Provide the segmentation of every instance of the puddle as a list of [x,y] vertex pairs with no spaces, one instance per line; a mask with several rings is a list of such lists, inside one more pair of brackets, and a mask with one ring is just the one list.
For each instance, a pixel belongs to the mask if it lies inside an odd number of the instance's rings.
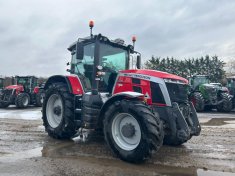
[[20,152],[10,153],[3,153],[5,154],[0,153],[0,162],[13,162],[19,160],[31,158],[35,157],[39,157],[42,156],[42,152],[41,152],[43,148],[44,147],[41,147],[33,149]]
[[31,120],[40,120],[42,115],[41,114],[41,108],[33,108],[33,107],[25,109],[19,109],[12,107],[5,109],[0,109],[0,118],[16,119]]
[[[129,176],[136,175],[134,176],[146,175],[150,175],[181,176],[235,176],[235,173],[224,172],[199,169],[194,167],[180,167],[166,166],[159,164],[144,163],[142,164],[132,164],[124,162],[115,157],[110,153],[109,149],[105,148],[103,144],[95,143],[95,145],[81,144],[77,144],[72,141],[59,141],[52,139],[48,139],[44,146],[30,150],[8,154],[10,153],[0,153],[0,163],[5,163],[32,158],[36,157],[39,161],[41,157],[46,158],[63,159],[69,162],[73,162],[75,161],[79,163],[81,162],[85,165],[88,165],[95,170],[97,169],[110,170],[111,168],[113,175],[124,176]],[[90,152],[89,154],[90,149],[94,153]]]
[[230,124],[228,125],[233,126],[233,123],[235,126],[235,119],[233,118],[213,118],[208,121],[203,123],[201,123],[201,125],[206,126],[221,126],[226,125]]
[[198,169],[197,172],[197,176],[235,176],[235,173],[224,172],[214,171],[208,170]]

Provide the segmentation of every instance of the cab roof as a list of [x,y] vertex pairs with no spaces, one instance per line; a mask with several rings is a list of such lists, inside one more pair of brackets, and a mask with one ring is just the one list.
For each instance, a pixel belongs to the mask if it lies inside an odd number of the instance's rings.
[[107,43],[112,46],[122,48],[126,50],[129,49],[132,51],[134,51],[134,47],[131,45],[126,45],[124,41],[124,40],[117,38],[119,39],[111,40],[107,37],[102,35],[103,34],[97,34],[99,35],[94,35],[83,38],[79,38],[78,41],[76,41],[69,46],[68,49],[69,51],[73,51],[75,49],[77,42],[79,42],[84,43],[84,44],[93,42],[97,39],[103,42],[103,43]]

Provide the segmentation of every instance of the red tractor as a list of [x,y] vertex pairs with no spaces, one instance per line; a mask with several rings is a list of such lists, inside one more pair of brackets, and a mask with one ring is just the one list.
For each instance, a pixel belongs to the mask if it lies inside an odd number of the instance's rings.
[[[43,116],[42,118],[45,129],[49,136],[59,139],[71,138],[77,135],[83,135],[83,131],[92,130],[102,131],[109,147],[117,156],[123,160],[136,163],[141,162],[150,157],[153,151],[157,151],[161,147],[163,143],[170,145],[179,145],[184,143],[190,139],[193,135],[199,135],[201,129],[194,106],[188,99],[188,92],[189,86],[187,80],[181,77],[163,72],[151,70],[140,70],[140,53],[136,52],[132,45],[125,45],[123,40],[118,39],[112,40],[102,35],[93,35],[92,32],[93,23],[91,21],[90,25],[91,31],[91,36],[84,38],[80,38],[67,49],[71,52],[72,59],[71,62],[71,69],[67,69],[72,74],[68,76],[57,75],[52,76],[46,81],[45,88],[46,92],[42,110]],[[129,69],[135,59],[137,69]]]
[[37,80],[39,79],[33,76],[17,76],[13,79],[16,85],[11,85],[4,88],[0,93],[0,108],[5,108],[9,106],[10,105],[16,105],[17,108],[25,108],[29,105],[42,106],[43,100],[45,94],[44,93],[43,87],[41,87],[37,86]]

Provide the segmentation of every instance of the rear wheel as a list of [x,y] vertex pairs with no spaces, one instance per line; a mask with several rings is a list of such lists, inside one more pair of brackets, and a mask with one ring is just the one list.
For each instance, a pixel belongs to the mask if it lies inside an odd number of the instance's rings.
[[145,105],[141,102],[137,101],[131,101],[124,100],[115,102],[110,106],[105,114],[104,119],[104,133],[106,141],[111,149],[117,156],[123,160],[130,162],[137,163],[141,162],[150,157],[151,157],[152,151],[157,151],[162,145],[164,136],[162,123],[157,115],[154,116],[150,109]]
[[197,112],[200,112],[204,110],[205,104],[204,99],[201,93],[199,92],[194,92],[192,98],[192,102]]
[[45,95],[45,93],[44,92],[40,92],[36,94],[36,106],[41,107],[42,106]]
[[45,97],[43,104],[43,118],[42,116],[43,122],[44,127],[45,125],[45,130],[47,131],[49,136],[54,137],[52,138],[64,139],[72,137],[75,133],[74,113],[74,109],[73,94],[69,93],[68,89],[66,85],[62,83],[53,83],[46,92]]
[[17,95],[15,102],[17,108],[26,108],[30,103],[30,96],[26,93],[21,93]]
[[233,106],[232,101],[232,97],[227,93],[221,93],[221,95],[220,95],[222,100],[224,101],[218,105],[217,106],[217,110],[220,112],[230,112],[232,110]]

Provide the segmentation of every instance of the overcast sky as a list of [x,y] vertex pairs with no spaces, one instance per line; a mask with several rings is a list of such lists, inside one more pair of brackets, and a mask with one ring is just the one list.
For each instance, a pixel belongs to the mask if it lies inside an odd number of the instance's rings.
[[113,39],[118,38],[123,38],[127,44],[131,43],[131,37],[136,34],[137,37],[136,50],[142,53],[143,59],[150,59],[152,55],[164,57],[169,56],[173,56],[180,59],[191,57],[199,57],[206,54],[213,55],[217,55],[222,59],[226,60],[235,58],[235,0],[143,0],[141,1],[133,0],[40,0],[0,0],[0,75],[26,75],[47,76],[66,73],[66,64],[70,59],[70,54],[66,48],[79,37],[89,36],[89,31],[88,24],[91,19],[95,21],[94,33],[101,33]]

